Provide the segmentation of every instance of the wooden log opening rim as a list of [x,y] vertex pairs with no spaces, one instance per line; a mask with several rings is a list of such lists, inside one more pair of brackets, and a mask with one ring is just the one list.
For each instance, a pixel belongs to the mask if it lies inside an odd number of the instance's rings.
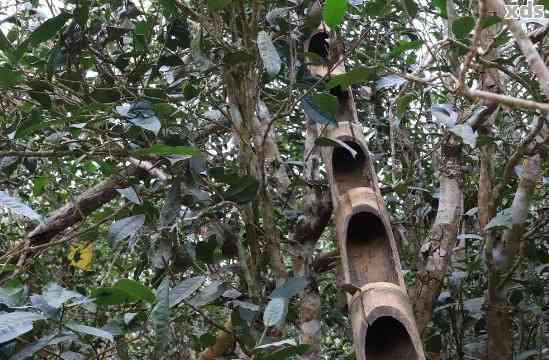
[[368,360],[373,360],[418,359],[417,353],[413,345],[411,338],[403,324],[396,319],[390,316],[382,316],[376,320],[368,327],[365,342],[365,358]]
[[309,40],[307,45],[307,49],[309,53],[314,53],[327,60],[329,56],[330,52],[330,48],[329,44],[330,36],[328,32],[321,30],[312,35]]
[[412,310],[405,291],[397,285],[383,282],[376,282],[362,287],[360,292],[354,295],[351,302],[353,327],[354,331],[354,342],[357,360],[421,360],[425,359],[419,335],[415,326]]
[[362,147],[354,140],[342,138],[343,142],[356,152],[354,158],[349,150],[343,147],[335,147],[333,150],[331,159],[334,182],[339,194],[343,194],[351,189],[359,187],[372,187],[372,180],[368,170],[368,160]]
[[362,211],[352,215],[348,223],[347,234],[345,244],[348,256],[348,264],[351,282],[359,287],[371,282],[388,282],[399,285],[398,276],[387,231],[381,219],[373,212]]

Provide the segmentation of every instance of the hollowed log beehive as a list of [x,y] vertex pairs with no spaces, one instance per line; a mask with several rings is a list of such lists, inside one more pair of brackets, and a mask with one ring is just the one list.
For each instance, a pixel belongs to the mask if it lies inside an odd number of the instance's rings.
[[[360,290],[347,296],[352,322],[355,349],[357,360],[421,360],[425,358],[402,275],[400,261],[389,218],[380,192],[376,175],[357,115],[351,89],[337,87],[330,92],[338,98],[339,108],[336,116],[337,126],[320,126],[321,135],[333,139],[340,140],[356,152],[355,156],[345,147],[326,147],[322,149],[322,155],[328,175],[336,217],[336,234],[340,252],[345,282]],[[332,59],[332,65],[312,65],[308,67],[310,75],[322,78],[345,73],[345,68],[341,56],[334,56],[327,40],[332,40],[327,28],[323,28],[311,36],[305,45],[305,51],[316,53],[327,60]]]

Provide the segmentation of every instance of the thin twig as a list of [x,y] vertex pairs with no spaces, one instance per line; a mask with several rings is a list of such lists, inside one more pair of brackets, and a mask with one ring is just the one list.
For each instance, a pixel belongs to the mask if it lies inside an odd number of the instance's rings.
[[483,28],[482,23],[487,14],[487,7],[484,0],[478,0],[479,8],[479,16],[477,21],[475,25],[473,38],[471,47],[469,51],[457,76],[458,80],[458,86],[464,86],[465,82],[464,80],[466,73],[474,58],[477,55],[481,40],[481,35]]

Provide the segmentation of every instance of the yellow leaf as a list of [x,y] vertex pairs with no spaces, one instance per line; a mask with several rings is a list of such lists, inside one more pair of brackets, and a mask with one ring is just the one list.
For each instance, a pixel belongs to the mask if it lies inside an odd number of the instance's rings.
[[68,260],[70,261],[70,265],[78,268],[85,271],[89,271],[91,268],[93,257],[93,243],[87,244],[71,244],[69,249]]

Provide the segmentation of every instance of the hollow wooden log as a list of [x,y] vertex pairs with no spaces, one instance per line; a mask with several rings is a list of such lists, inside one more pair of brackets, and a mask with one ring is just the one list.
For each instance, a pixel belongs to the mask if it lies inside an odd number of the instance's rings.
[[356,187],[349,190],[339,198],[339,206],[336,216],[336,235],[338,240],[345,279],[346,283],[359,287],[375,282],[388,282],[399,286],[405,289],[398,252],[390,224],[383,206],[381,195],[369,187]]
[[[344,146],[322,148],[322,157],[326,167],[336,216],[336,235],[340,252],[348,304],[352,321],[355,351],[357,360],[387,360],[392,359],[421,360],[425,357],[403,278],[399,256],[388,214],[379,188],[377,176],[359,123],[351,89],[337,87],[330,92],[338,98],[339,106],[336,116],[337,126],[318,126],[322,131],[321,135],[345,143],[353,152]],[[338,43],[326,27],[322,27],[305,42],[305,51],[315,53],[325,59],[327,64],[308,66],[309,74],[319,78],[328,78],[345,72],[341,49],[330,49],[330,45]]]
[[416,328],[412,309],[407,295],[404,289],[397,285],[385,282],[375,282],[364,286],[352,298],[350,305],[356,360],[416,360],[425,359],[419,334]]

